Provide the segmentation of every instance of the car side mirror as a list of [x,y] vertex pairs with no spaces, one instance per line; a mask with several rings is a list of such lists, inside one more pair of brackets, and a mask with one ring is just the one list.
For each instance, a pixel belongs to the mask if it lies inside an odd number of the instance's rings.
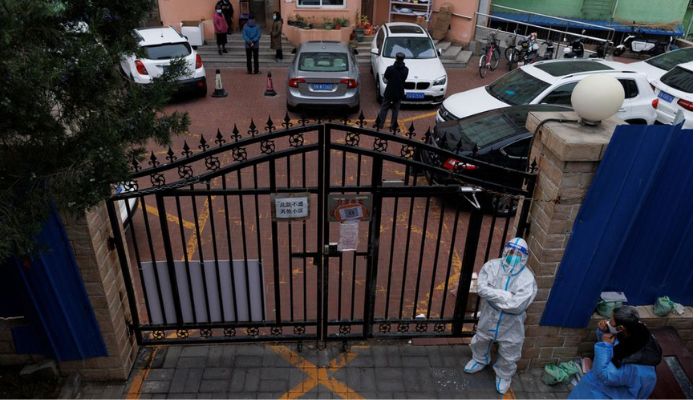
[[371,54],[375,55],[379,55],[379,49],[377,48],[372,48],[370,51]]
[[292,54],[296,54],[297,53],[297,49],[295,48],[294,47],[291,51]]
[[441,48],[437,48],[437,52],[438,56],[441,56],[442,54],[442,50]]
[[358,55],[359,53],[357,49],[353,49],[353,54]]

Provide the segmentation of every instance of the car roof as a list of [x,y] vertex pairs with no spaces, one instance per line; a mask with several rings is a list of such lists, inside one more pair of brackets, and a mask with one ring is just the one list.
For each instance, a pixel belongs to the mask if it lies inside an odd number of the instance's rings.
[[690,71],[693,72],[693,61],[692,61],[685,63],[677,65],[680,67]]
[[141,46],[145,46],[156,45],[166,43],[186,42],[188,40],[182,36],[172,27],[154,27],[152,28],[136,29],[134,30]]
[[394,22],[390,23],[386,23],[385,25],[387,28],[389,36],[426,36],[426,31],[419,25],[411,23]]
[[[673,50],[669,52],[663,53],[639,62],[650,64],[656,67],[652,62],[669,58],[673,59],[680,56],[690,55],[690,60],[692,61],[693,50],[692,46],[687,48],[681,48]],[[665,69],[667,70],[671,68]]]
[[599,73],[635,72],[633,71],[627,71],[626,64],[610,61],[596,59],[592,60],[581,60],[576,59],[572,60],[553,60],[541,61],[520,67],[524,72],[550,84],[568,78],[576,76],[584,76]]
[[348,52],[348,46],[342,42],[336,41],[308,41],[301,44],[299,51],[304,52],[332,51]]

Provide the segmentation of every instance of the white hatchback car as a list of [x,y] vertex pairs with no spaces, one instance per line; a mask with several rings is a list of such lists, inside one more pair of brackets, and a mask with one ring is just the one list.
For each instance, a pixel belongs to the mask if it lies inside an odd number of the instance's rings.
[[674,124],[677,120],[677,116],[684,118],[683,128],[688,129],[693,129],[693,61],[687,63],[681,64],[673,68],[657,80],[651,82],[655,89],[655,93],[658,98],[653,103],[657,110],[657,121],[664,124]]
[[171,27],[157,27],[132,30],[142,51],[142,57],[135,54],[122,57],[120,64],[122,72],[137,84],[151,84],[153,79],[160,76],[170,67],[171,61],[178,58],[184,58],[187,68],[185,73],[177,80],[180,90],[192,91],[201,96],[205,96],[207,92],[206,76],[204,67],[201,57],[190,45],[185,37]]
[[600,60],[583,60],[554,60],[542,61],[520,67],[499,78],[489,85],[452,95],[444,101],[436,116],[437,122],[459,119],[486,111],[514,105],[535,104],[552,104],[570,106],[572,91],[579,81],[592,74],[605,74],[617,78],[624,88],[625,96],[622,106],[616,116],[629,123],[640,124],[653,124],[656,119],[656,112],[652,106],[654,93],[644,74],[624,70],[625,64]]
[[649,81],[651,82],[658,79],[668,71],[677,65],[692,61],[693,59],[693,47],[678,49],[668,52],[640,61],[627,64],[626,68],[628,69],[646,74]]
[[371,68],[375,83],[377,100],[381,102],[386,86],[383,80],[383,76],[386,68],[394,63],[396,54],[402,51],[405,55],[405,63],[409,72],[405,85],[405,96],[404,103],[421,104],[438,104],[444,100],[448,81],[446,72],[439,57],[439,53],[427,31],[417,24],[405,23],[386,23],[380,27],[371,44]]

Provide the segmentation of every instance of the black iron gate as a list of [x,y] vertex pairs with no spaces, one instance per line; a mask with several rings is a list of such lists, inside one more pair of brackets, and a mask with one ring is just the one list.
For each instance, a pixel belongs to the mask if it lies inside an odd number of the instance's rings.
[[[107,206],[115,233],[117,247],[134,320],[133,326],[141,343],[178,343],[267,340],[341,340],[391,336],[412,337],[469,336],[473,331],[479,302],[472,285],[474,270],[489,258],[497,257],[506,239],[523,230],[534,174],[499,168],[476,160],[455,156],[427,144],[430,131],[416,141],[413,126],[406,133],[386,132],[365,128],[366,120],[331,122],[301,120],[294,125],[287,116],[278,130],[269,118],[262,133],[252,121],[245,136],[235,126],[229,138],[218,132],[211,144],[201,136],[196,154],[185,141],[179,153],[168,148],[161,159],[152,151],[144,168],[134,159],[132,181],[121,185]],[[420,162],[415,156],[419,151],[429,156],[420,159],[437,160],[443,155],[516,177],[511,187],[474,179],[457,171],[449,173],[459,184],[437,184],[424,178],[423,172],[447,173],[438,162]],[[464,199],[466,184],[512,199],[524,198],[517,228],[511,217],[495,217],[469,207]]]

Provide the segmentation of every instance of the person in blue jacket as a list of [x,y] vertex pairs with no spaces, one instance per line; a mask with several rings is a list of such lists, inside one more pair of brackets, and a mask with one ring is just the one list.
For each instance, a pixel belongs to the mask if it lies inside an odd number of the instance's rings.
[[614,309],[611,321],[600,321],[596,333],[599,341],[595,345],[592,369],[585,375],[569,395],[569,399],[622,399],[627,398],[644,399],[649,398],[654,389],[656,382],[656,374],[655,367],[662,360],[662,351],[656,340],[643,323],[639,321],[639,315],[636,309],[630,306],[622,306]]
[[[261,35],[261,31],[259,27],[256,23],[252,14],[244,27],[242,35],[245,45],[247,68],[248,74],[259,74],[259,63],[258,59],[259,49],[259,42]],[[251,65],[251,57],[253,60],[253,65]]]

